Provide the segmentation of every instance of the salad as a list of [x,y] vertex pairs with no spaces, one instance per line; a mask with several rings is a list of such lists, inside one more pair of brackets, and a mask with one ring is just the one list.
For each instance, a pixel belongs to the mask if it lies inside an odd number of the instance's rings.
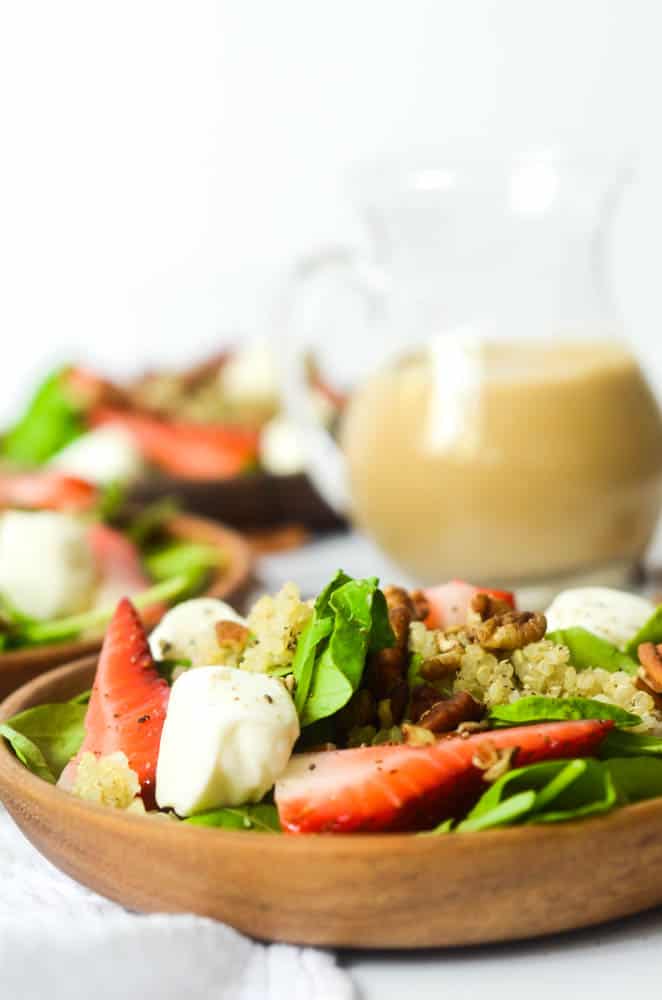
[[[296,432],[280,412],[276,363],[267,345],[256,344],[241,350],[227,351],[188,370],[177,372],[154,372],[121,386],[84,368],[69,365],[50,374],[38,388],[19,421],[5,433],[0,452],[9,468],[47,468],[94,483],[132,482],[151,470],[190,480],[225,479],[261,468],[278,476],[302,471],[303,461]],[[311,391],[320,419],[331,424],[343,401],[311,371]]]
[[109,494],[97,497],[84,489],[85,484],[57,475],[24,475],[11,479],[12,488],[0,497],[0,652],[99,636],[111,619],[118,599],[127,593],[149,620],[159,619],[170,602],[202,591],[212,573],[222,565],[225,555],[215,546],[184,541],[170,534],[169,525],[175,512],[171,504],[162,501],[135,514],[110,513]]
[[31,707],[0,726],[0,732],[26,767],[71,794],[102,805],[209,827],[291,834],[402,831],[444,836],[520,824],[552,823],[604,814],[626,804],[662,795],[662,610],[641,597],[602,587],[561,592],[545,614],[517,610],[513,595],[454,581],[424,591],[380,586],[376,578],[353,579],[340,570],[314,601],[303,601],[295,584],[287,583],[277,595],[260,597],[245,619],[223,601],[194,598],[171,609],[148,637],[130,600],[121,599],[107,631],[92,690],[68,702]]

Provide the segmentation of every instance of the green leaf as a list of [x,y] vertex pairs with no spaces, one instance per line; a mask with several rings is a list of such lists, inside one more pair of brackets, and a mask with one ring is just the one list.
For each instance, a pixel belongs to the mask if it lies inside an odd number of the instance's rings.
[[638,648],[641,643],[652,642],[656,645],[662,643],[662,605],[660,605],[646,622],[626,645],[626,653],[636,659],[638,658]]
[[157,582],[180,576],[188,578],[188,587],[179,597],[192,596],[202,588],[211,571],[223,565],[226,556],[217,546],[173,540],[167,542],[145,555],[144,562],[150,576]]
[[315,612],[312,618],[308,621],[299,637],[292,665],[292,670],[296,683],[294,698],[296,709],[301,717],[306,701],[309,695],[313,677],[316,651],[320,643],[331,634],[333,623],[331,617],[319,618]]
[[332,715],[346,704],[353,694],[352,685],[342,671],[331,662],[327,662],[322,668],[315,671],[309,695],[301,715],[301,726],[307,726],[314,722]]
[[[17,627],[11,634],[11,646],[34,645],[62,641],[75,638],[83,633],[104,629],[114,614],[115,606],[92,610],[65,618],[48,621],[32,621]],[[189,584],[189,579],[183,575],[156,584],[131,598],[133,603],[138,610],[177,598],[185,591]]]
[[56,780],[43,755],[37,746],[29,739],[6,723],[0,723],[0,733],[9,743],[18,759],[33,773],[50,783],[55,784]]
[[274,805],[262,803],[262,804],[222,808],[195,815],[185,820],[189,825],[219,828],[228,830],[251,831],[270,833],[277,833],[281,832],[277,809]]
[[570,652],[570,659],[573,666],[579,670],[590,668],[601,668],[611,672],[622,670],[630,674],[636,673],[638,666],[636,659],[620,650],[611,643],[581,627],[572,627],[548,633],[545,638],[552,642],[567,646]]
[[595,719],[611,720],[618,726],[632,726],[641,724],[641,718],[616,706],[592,699],[578,698],[556,698],[540,696],[532,696],[519,699],[512,703],[495,706],[490,710],[489,721],[498,726],[505,725],[518,725],[543,721]]
[[455,832],[461,833],[466,832],[477,832],[481,830],[507,825],[519,820],[529,813],[534,805],[536,796],[534,790],[529,790],[517,794],[500,802],[492,808],[484,811],[477,816],[466,819],[457,826]]
[[662,761],[653,757],[630,757],[607,760],[603,766],[609,771],[618,795],[620,804],[627,804],[643,800],[662,796]]
[[636,757],[643,756],[662,757],[662,739],[647,733],[633,733],[615,729],[608,732],[601,744],[598,753],[603,760],[617,757]]
[[388,619],[388,611],[384,595],[378,590],[378,578],[354,580],[340,569],[316,600],[312,618],[300,635],[293,663],[293,671],[297,684],[294,697],[302,726],[307,726],[335,713],[344,706],[361,684],[367,656],[370,650],[393,644],[394,638]]
[[[24,711],[8,720],[1,731],[9,741],[22,762],[32,771],[51,781],[57,780],[66,765],[79,750],[84,738],[84,721],[87,710],[87,705],[75,702],[41,705]],[[51,777],[45,777],[44,765]]]
[[466,818],[473,819],[493,810],[503,799],[523,791],[537,791],[542,789],[558,776],[567,766],[568,761],[548,761],[512,770],[507,772],[487,789]]
[[52,373],[41,383],[22,416],[4,438],[2,450],[5,457],[16,463],[30,466],[43,464],[57,452],[84,432],[85,427],[79,410],[67,396],[64,378],[67,372],[66,368]]
[[534,808],[533,814],[528,821],[534,823],[544,823],[563,822],[609,811],[617,805],[617,793],[609,771],[602,763],[591,759],[583,760],[585,766],[579,775],[554,796],[553,808],[543,808],[538,804],[545,794],[545,789],[539,795]]

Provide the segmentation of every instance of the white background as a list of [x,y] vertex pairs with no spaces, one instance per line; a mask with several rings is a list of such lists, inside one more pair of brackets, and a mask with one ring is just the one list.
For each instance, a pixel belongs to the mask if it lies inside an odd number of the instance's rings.
[[552,140],[602,149],[627,148],[638,153],[639,178],[623,205],[616,229],[614,264],[616,288],[628,328],[661,374],[659,282],[662,154],[660,123],[662,7],[650,0],[172,0],[0,0],[0,417],[11,411],[26,390],[26,377],[67,352],[127,370],[158,355],[174,359],[211,348],[220,338],[270,331],[275,297],[294,256],[319,241],[342,239],[351,226],[340,183],[345,166],[375,153],[483,134],[515,146]]

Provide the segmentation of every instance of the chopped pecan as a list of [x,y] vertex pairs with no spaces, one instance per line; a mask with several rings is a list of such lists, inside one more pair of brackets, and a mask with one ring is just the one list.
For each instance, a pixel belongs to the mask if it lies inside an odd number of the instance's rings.
[[492,783],[496,781],[504,775],[510,768],[518,749],[517,747],[508,747],[495,750],[496,759],[488,767],[484,769],[482,777],[485,782]]
[[471,600],[467,617],[467,621],[484,621],[499,614],[503,614],[512,610],[512,606],[508,602],[483,592],[474,595]]
[[250,636],[250,630],[244,625],[238,622],[230,620],[220,620],[215,625],[215,630],[217,639],[219,646],[226,648],[234,652],[242,652],[248,643]]
[[425,621],[430,613],[430,607],[429,602],[424,592],[419,589],[417,589],[410,592],[410,596],[412,603],[415,616],[413,620]]
[[440,701],[443,697],[437,689],[431,685],[427,684],[420,684],[412,689],[410,698],[409,713],[412,722],[416,723],[425,712]]
[[547,629],[546,617],[540,612],[518,612],[510,610],[495,615],[484,620],[479,619],[470,623],[468,629],[470,636],[476,640],[484,649],[492,651],[510,651],[521,648],[531,643],[536,642],[543,638]]
[[641,665],[639,672],[639,677],[652,692],[658,693],[662,693],[662,644],[656,645],[651,642],[646,642],[638,645],[638,655]]
[[337,719],[338,730],[347,732],[356,727],[363,727],[375,723],[377,719],[377,711],[375,698],[371,692],[365,688],[361,688],[354,693],[349,701],[339,713]]
[[384,594],[388,610],[389,620],[395,639],[395,646],[372,653],[369,658],[366,671],[366,685],[373,693],[378,701],[391,697],[392,693],[406,680],[409,659],[408,646],[410,623],[415,620],[416,613],[413,601],[408,591],[397,587],[385,587]]
[[457,728],[460,723],[468,721],[478,721],[484,716],[484,707],[467,692],[462,691],[455,694],[449,698],[438,701],[422,714],[418,721],[419,726],[436,733],[449,732]]

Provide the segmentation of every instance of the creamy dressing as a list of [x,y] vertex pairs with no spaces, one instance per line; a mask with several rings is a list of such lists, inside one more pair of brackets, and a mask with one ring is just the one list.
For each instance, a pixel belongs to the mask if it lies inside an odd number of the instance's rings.
[[631,564],[647,546],[657,518],[662,478],[662,422],[658,406],[634,358],[612,341],[473,342],[449,347],[445,366],[443,337],[436,346],[372,377],[352,398],[340,436],[348,461],[355,519],[392,557],[426,583],[457,576],[500,585],[557,576],[620,563]]

